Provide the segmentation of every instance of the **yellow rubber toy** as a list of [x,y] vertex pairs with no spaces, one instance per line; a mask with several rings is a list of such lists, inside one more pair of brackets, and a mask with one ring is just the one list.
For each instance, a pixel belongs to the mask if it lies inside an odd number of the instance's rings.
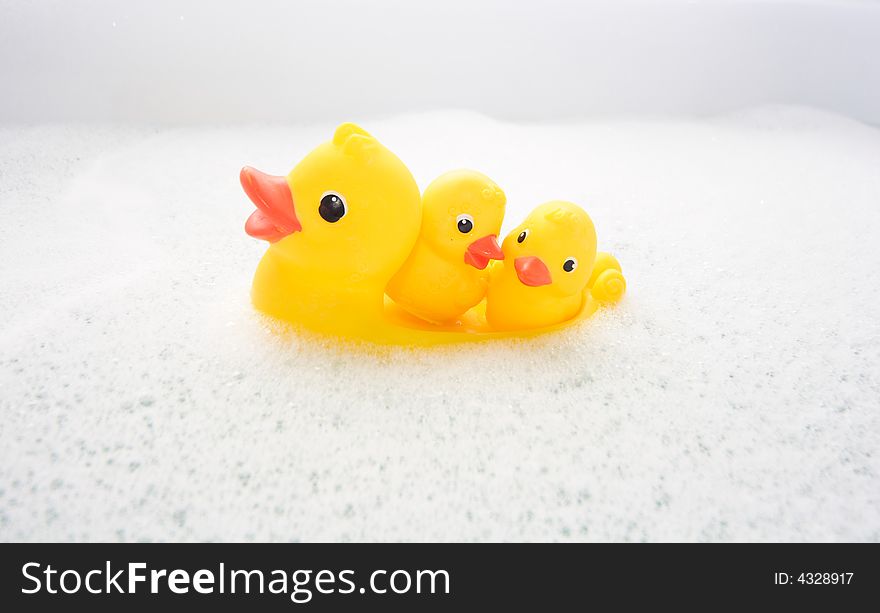
[[487,318],[490,325],[497,330],[518,330],[553,325],[572,319],[581,310],[597,253],[597,240],[593,222],[583,209],[569,202],[555,201],[540,205],[527,216],[525,220],[506,237],[503,243],[504,260],[494,267],[487,298]]
[[[595,258],[605,269],[584,265],[600,288],[582,292],[579,309],[565,309],[566,320],[542,318],[529,326],[492,326],[486,318],[486,300],[441,324],[432,323],[405,310],[386,295],[386,288],[411,255],[420,235],[423,205],[416,182],[404,164],[368,132],[348,122],[337,127],[332,139],[313,150],[286,176],[272,176],[246,166],[239,174],[243,189],[256,207],[244,226],[248,234],[271,243],[256,269],[251,298],[257,309],[273,317],[321,334],[382,344],[426,346],[516,336],[529,336],[559,329],[591,316],[601,302],[618,300],[626,287],[619,266],[611,256]],[[478,263],[501,256],[485,241],[475,246],[452,235],[463,246],[462,259],[468,254]],[[492,184],[492,193],[479,196],[503,208],[503,192]],[[497,231],[493,213],[486,216],[486,237]],[[489,276],[494,279],[501,262],[494,262]],[[449,204],[446,213],[460,209]],[[475,173],[466,176],[489,180]],[[468,212],[476,225],[477,214]]]
[[386,289],[387,294],[399,305],[409,312],[433,324],[452,321],[483,300],[486,293],[489,276],[488,266],[491,260],[502,258],[503,254],[497,241],[504,215],[506,199],[502,190],[486,176],[471,170],[460,170],[447,173],[436,179],[427,187],[422,198],[423,216],[420,237],[404,265],[394,276]]

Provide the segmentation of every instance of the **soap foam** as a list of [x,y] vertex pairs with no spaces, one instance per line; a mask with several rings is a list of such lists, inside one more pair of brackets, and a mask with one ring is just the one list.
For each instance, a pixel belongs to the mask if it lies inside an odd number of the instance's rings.
[[242,231],[251,207],[237,182],[244,163],[280,175],[332,132],[333,125],[182,128],[62,126],[0,128],[0,286],[0,537],[4,540],[865,540],[880,541],[880,275],[880,131],[809,108],[772,107],[707,119],[613,118],[566,125],[514,125],[463,112],[420,114],[363,123],[411,168],[421,188],[445,170],[467,166],[489,174],[508,193],[507,231],[543,200],[566,199],[583,205],[596,223],[600,248],[619,256],[630,288],[621,304],[564,333],[525,340],[418,350],[353,347],[286,331],[253,311],[248,298],[251,277],[265,246]]

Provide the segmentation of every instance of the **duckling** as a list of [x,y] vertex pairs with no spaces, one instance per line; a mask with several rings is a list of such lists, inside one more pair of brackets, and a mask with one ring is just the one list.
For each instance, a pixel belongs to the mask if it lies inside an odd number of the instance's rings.
[[502,247],[506,259],[494,265],[487,294],[486,314],[488,323],[496,330],[512,330],[541,327],[563,322],[575,316],[583,307],[589,282],[597,255],[597,238],[593,222],[584,210],[573,203],[561,201],[551,201],[537,207],[504,239]]
[[454,319],[484,299],[488,283],[490,260],[505,257],[496,239],[503,220],[506,201],[505,193],[490,179],[481,173],[469,170],[458,170],[442,174],[426,188],[422,198],[422,223],[419,238],[410,256],[388,285],[386,292],[398,305],[417,317],[433,323],[443,323]]
[[374,137],[355,124],[345,123],[337,128],[331,140],[319,146],[298,163],[287,176],[271,176],[249,167],[242,168],[240,179],[245,192],[257,208],[245,224],[246,233],[271,243],[256,271],[252,288],[252,300],[258,309],[278,318],[303,324],[312,329],[350,336],[383,321],[385,286],[407,258],[417,240],[421,223],[421,204],[418,186],[406,166]]

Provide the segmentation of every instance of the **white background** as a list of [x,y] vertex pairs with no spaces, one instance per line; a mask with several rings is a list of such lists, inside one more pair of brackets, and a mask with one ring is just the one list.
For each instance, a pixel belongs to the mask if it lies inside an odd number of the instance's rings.
[[0,7],[0,120],[67,120],[191,122],[288,121],[384,116],[403,111],[464,108],[508,119],[553,120],[604,113],[714,113],[762,103],[793,103],[824,108],[880,124],[880,87],[876,58],[880,56],[880,12],[876,1],[805,2],[663,1],[580,2],[557,0],[519,2],[454,0],[415,2],[401,0],[300,2],[277,0],[245,2],[172,1],[114,2],[110,0],[29,2],[2,0]]

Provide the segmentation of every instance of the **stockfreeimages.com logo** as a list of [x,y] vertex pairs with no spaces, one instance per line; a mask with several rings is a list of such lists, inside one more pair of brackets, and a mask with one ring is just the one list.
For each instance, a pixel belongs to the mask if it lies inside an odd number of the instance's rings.
[[201,594],[287,594],[292,602],[302,604],[310,602],[315,594],[407,594],[450,594],[450,575],[444,570],[375,570],[370,575],[368,586],[358,587],[354,580],[355,570],[342,570],[337,573],[329,570],[233,570],[220,563],[217,571],[203,568],[191,573],[183,569],[149,569],[147,563],[133,562],[120,569],[107,561],[104,568],[96,568],[83,572],[71,569],[61,570],[35,562],[23,564],[22,573],[25,583],[22,594],[74,594],[85,592],[92,594],[116,594],[161,593],[186,594],[192,591]]

